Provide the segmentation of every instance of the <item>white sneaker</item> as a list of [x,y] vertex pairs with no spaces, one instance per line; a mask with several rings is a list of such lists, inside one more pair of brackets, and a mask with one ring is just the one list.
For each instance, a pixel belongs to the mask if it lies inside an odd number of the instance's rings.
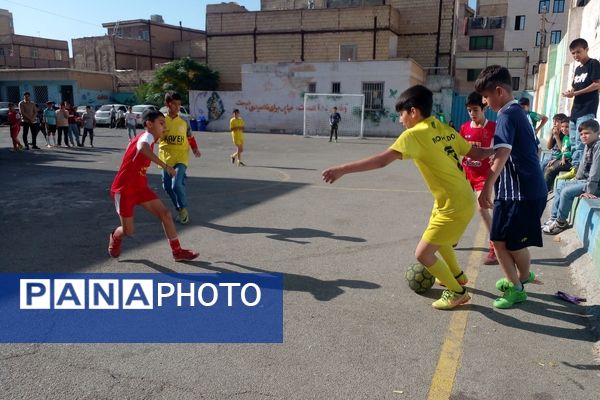
[[545,222],[541,225],[542,230],[545,226],[547,226],[553,223],[555,220],[554,218],[550,218]]

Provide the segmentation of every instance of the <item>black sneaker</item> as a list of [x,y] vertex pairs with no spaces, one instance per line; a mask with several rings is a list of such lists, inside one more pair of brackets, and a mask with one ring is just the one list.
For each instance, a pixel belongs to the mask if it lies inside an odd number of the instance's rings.
[[32,148],[33,149],[39,150],[40,149],[37,145],[33,145]]

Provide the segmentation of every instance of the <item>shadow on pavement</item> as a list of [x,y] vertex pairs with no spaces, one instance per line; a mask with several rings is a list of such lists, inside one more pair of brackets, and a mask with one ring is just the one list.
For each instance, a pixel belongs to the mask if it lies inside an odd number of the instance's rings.
[[532,259],[531,262],[532,265],[561,266],[565,266],[565,267],[569,266],[578,259],[588,252],[584,248],[580,248],[573,251],[564,258],[558,258],[536,259]]

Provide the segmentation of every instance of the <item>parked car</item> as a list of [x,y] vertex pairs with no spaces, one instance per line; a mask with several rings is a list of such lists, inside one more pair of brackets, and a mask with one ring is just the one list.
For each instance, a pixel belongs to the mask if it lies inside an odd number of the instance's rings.
[[123,110],[123,112],[127,112],[127,106],[122,104],[107,104],[102,106],[96,111],[95,115],[96,119],[96,123],[98,126],[103,125],[110,126],[110,111],[113,105],[116,110]]
[[[187,122],[189,130],[191,131],[192,130],[190,121],[191,117],[188,110],[185,106],[181,106],[180,109],[179,116]],[[165,115],[165,117],[168,113],[168,108],[164,105],[159,111]]]
[[6,108],[2,107],[1,109],[0,107],[0,125],[3,125],[8,123],[8,113],[9,109],[7,106]]
[[143,126],[142,116],[144,112],[145,111],[149,109],[154,110],[158,110],[157,106],[151,105],[135,105],[132,107],[132,111],[136,116],[136,124],[139,126]]
[[85,112],[86,108],[86,106],[84,105],[82,106],[78,106],[76,110],[76,114],[81,117]]

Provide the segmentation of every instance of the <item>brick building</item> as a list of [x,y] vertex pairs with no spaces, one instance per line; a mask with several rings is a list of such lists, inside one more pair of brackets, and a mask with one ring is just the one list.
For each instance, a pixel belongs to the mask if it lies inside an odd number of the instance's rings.
[[107,35],[101,36],[72,39],[74,68],[78,69],[107,72],[113,72],[117,70],[136,70],[141,71],[155,69],[157,65],[188,56],[200,61],[205,62],[205,42],[204,31],[173,25],[165,24],[161,16],[153,15],[150,20],[139,19],[106,23],[102,24],[107,30]]
[[13,19],[12,14],[8,10],[0,9],[0,69],[39,68],[68,68],[70,64],[68,48],[68,42],[31,36],[19,35],[14,33]]
[[226,90],[239,90],[241,86],[241,64],[271,62],[381,61],[412,58],[430,73],[449,74],[452,59],[451,52],[455,13],[455,0],[424,0],[417,2],[398,0],[315,0],[311,2],[296,0],[261,0],[261,11],[251,12],[234,3],[207,5],[206,29],[206,57],[208,65],[220,72],[221,79],[220,88]]

